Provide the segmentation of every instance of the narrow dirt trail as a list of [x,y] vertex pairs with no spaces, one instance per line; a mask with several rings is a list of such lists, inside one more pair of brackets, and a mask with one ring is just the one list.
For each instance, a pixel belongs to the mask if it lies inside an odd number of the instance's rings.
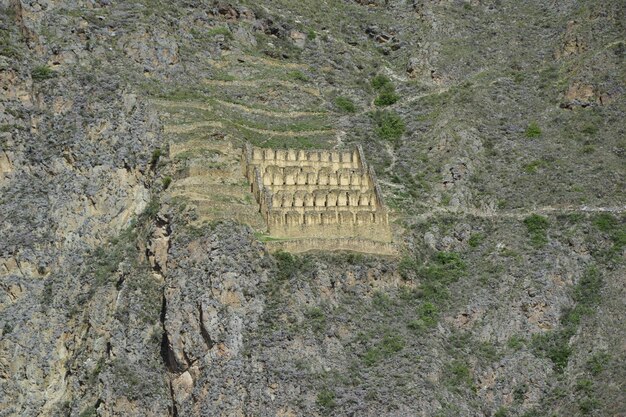
[[455,211],[442,208],[433,208],[423,213],[414,215],[401,215],[393,216],[399,219],[426,219],[444,214],[460,216],[469,216],[485,218],[509,218],[522,220],[529,216],[534,214],[543,215],[568,214],[580,213],[585,214],[601,213],[620,214],[626,213],[626,206],[618,207],[595,207],[581,206],[577,207],[573,206],[556,207],[552,206],[545,206],[532,209],[509,210],[485,209],[468,209]]

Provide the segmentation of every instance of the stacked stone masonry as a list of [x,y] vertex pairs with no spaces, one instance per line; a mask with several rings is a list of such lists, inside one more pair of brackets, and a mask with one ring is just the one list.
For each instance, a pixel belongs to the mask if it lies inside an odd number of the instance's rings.
[[[319,249],[324,249],[324,242],[328,242],[329,249],[356,246],[344,243],[350,241],[370,241],[361,245],[372,247],[378,242],[389,244],[391,239],[388,215],[373,169],[367,165],[360,147],[352,151],[306,150],[278,150],[253,147],[247,144],[243,150],[244,171],[266,221],[270,236],[281,239],[297,239]],[[338,246],[338,239],[343,240]]]

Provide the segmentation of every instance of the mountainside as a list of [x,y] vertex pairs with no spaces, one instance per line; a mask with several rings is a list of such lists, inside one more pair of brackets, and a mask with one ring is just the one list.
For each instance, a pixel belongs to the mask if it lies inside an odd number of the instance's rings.
[[[224,1],[103,0],[0,0],[0,416],[579,416],[626,416],[626,6],[623,1],[407,0]],[[388,207],[398,257],[336,252],[270,253],[263,219],[242,170],[241,150],[245,143],[270,148],[353,150],[359,144],[374,171]]]

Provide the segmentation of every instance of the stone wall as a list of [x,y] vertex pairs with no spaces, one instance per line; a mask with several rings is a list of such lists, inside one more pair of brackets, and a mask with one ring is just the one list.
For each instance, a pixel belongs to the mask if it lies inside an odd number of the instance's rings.
[[282,250],[287,252],[298,253],[321,250],[330,251],[346,251],[393,256],[397,255],[397,247],[392,243],[374,241],[366,239],[354,238],[306,238],[302,239],[297,239],[265,242],[267,246],[274,251]]
[[[320,242],[336,239],[356,239],[360,241],[391,242],[388,214],[373,169],[367,165],[362,149],[358,147],[352,151],[306,150],[277,150],[253,147],[247,144],[243,150],[243,168],[268,227],[268,232],[272,237],[284,239],[296,239],[301,243],[307,241],[307,247],[331,250],[338,245],[324,245]],[[355,250],[356,241],[347,246]]]

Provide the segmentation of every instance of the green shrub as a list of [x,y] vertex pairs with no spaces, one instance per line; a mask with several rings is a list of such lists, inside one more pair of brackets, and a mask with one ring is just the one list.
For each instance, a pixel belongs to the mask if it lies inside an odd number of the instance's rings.
[[366,351],[363,358],[364,362],[367,366],[372,366],[381,360],[390,356],[402,350],[406,346],[404,341],[399,335],[386,335],[376,346],[372,347]]
[[160,203],[157,197],[152,197],[148,204],[144,210],[139,216],[139,220],[142,221],[150,220],[155,218],[160,208]]
[[393,104],[397,102],[400,97],[396,94],[395,89],[392,84],[388,84],[382,88],[380,93],[378,97],[374,101],[375,106],[388,106]]
[[616,220],[611,214],[607,213],[601,213],[594,218],[593,223],[600,231],[605,232],[609,232],[613,230],[617,224]]
[[313,307],[305,312],[305,316],[307,323],[314,332],[319,333],[323,332],[326,327],[326,317],[323,310],[319,307]]
[[278,270],[277,277],[280,280],[286,280],[291,278],[299,272],[306,272],[310,267],[310,261],[304,257],[295,256],[287,252],[279,251],[274,256],[277,262],[277,266]]
[[591,380],[582,378],[584,379],[581,379],[577,380],[575,389],[580,392],[589,393],[592,391],[593,387],[593,383]]
[[153,166],[157,163],[162,155],[162,152],[160,148],[156,148],[153,152],[151,156],[150,164]]
[[319,407],[326,409],[331,409],[336,406],[335,397],[335,393],[327,389],[324,389],[318,393],[316,402]]
[[56,76],[56,72],[52,70],[49,66],[45,65],[41,65],[34,68],[31,72],[31,76],[34,81],[41,81],[52,78]]
[[515,388],[513,392],[513,397],[516,403],[523,403],[525,396],[528,391],[528,385],[524,383],[522,383]]
[[595,135],[598,131],[599,130],[597,126],[590,124],[588,124],[582,128],[581,132],[587,135]]
[[538,124],[536,122],[532,122],[530,123],[529,123],[525,131],[525,136],[528,138],[535,138],[540,137],[542,133],[540,128]]
[[398,271],[400,275],[403,279],[408,280],[412,278],[419,266],[416,260],[410,256],[403,256],[400,261],[398,265]]
[[572,334],[568,331],[553,331],[545,334],[534,335],[532,341],[534,349],[541,352],[552,361],[554,368],[557,372],[563,372],[567,365],[572,351],[569,345],[569,339]]
[[229,39],[233,38],[232,32],[230,31],[228,27],[227,27],[217,26],[219,27],[214,27],[207,30],[206,35],[210,37],[216,36],[218,35],[222,35]]
[[292,71],[288,73],[288,76],[293,79],[297,81],[301,81],[304,82],[309,81],[309,77],[302,72],[297,70],[296,71]]
[[514,335],[509,338],[507,342],[507,346],[511,349],[516,350],[518,350],[524,345],[525,339],[519,336]]
[[541,168],[545,168],[547,165],[546,161],[542,160],[535,160],[523,166],[525,172],[530,173],[535,173]]
[[484,235],[480,233],[476,233],[471,235],[468,241],[469,246],[473,248],[477,247],[481,244],[484,239]]
[[471,387],[473,383],[469,368],[466,363],[456,360],[447,365],[446,373],[447,381],[453,386],[457,387],[463,385],[467,385]]
[[372,116],[376,125],[375,130],[379,137],[385,140],[397,140],[403,135],[406,129],[404,121],[396,113],[384,111],[377,111]]
[[311,40],[315,40],[317,36],[316,32],[312,29],[309,29],[307,32],[307,39],[313,41]]
[[423,274],[427,279],[436,280],[448,283],[454,282],[466,269],[466,265],[458,253],[441,251],[436,254],[434,264],[423,269]]
[[389,310],[392,306],[393,303],[391,299],[387,294],[380,292],[376,292],[372,300],[372,305],[379,311],[383,312]]
[[596,268],[590,266],[573,289],[573,298],[576,303],[573,308],[566,309],[562,315],[560,320],[562,328],[540,335],[534,335],[532,342],[533,348],[537,353],[541,353],[550,359],[553,363],[554,367],[557,372],[562,372],[567,365],[571,354],[571,350],[569,343],[571,337],[575,334],[582,317],[589,315],[593,312],[592,307],[600,301],[600,292],[602,285],[602,280],[600,275]]
[[600,294],[603,283],[602,277],[596,267],[590,267],[585,272],[577,284],[574,288],[573,300],[581,306],[590,306],[598,304],[601,299],[601,294]]
[[167,189],[171,183],[172,182],[172,178],[169,176],[167,176],[162,179],[162,183],[163,189]]
[[524,219],[524,223],[526,226],[531,239],[532,245],[539,247],[545,245],[547,242],[547,229],[549,225],[548,220],[544,217],[536,214],[534,214]]
[[501,407],[495,412],[494,417],[507,417],[508,415],[508,409],[505,407]]
[[407,325],[408,328],[414,331],[419,332],[423,331],[429,328],[433,327],[437,324],[439,316],[439,312],[435,304],[430,302],[426,302],[417,308],[417,314],[419,318],[410,321]]
[[79,415],[79,417],[95,417],[97,416],[97,412],[95,406],[89,406],[83,410]]
[[381,74],[380,74],[371,79],[371,83],[372,87],[377,90],[381,90],[384,87],[390,84],[391,84],[391,80],[387,77]]
[[593,375],[596,376],[600,374],[604,370],[608,364],[610,360],[610,355],[604,352],[599,352],[601,353],[594,354],[588,361],[586,365],[587,370]]
[[581,412],[586,415],[586,414],[590,414],[593,410],[597,408],[599,404],[598,400],[589,398],[584,398],[578,402],[578,405]]
[[356,106],[352,100],[346,97],[341,96],[336,98],[334,102],[336,107],[341,111],[345,113],[355,113],[356,111]]

